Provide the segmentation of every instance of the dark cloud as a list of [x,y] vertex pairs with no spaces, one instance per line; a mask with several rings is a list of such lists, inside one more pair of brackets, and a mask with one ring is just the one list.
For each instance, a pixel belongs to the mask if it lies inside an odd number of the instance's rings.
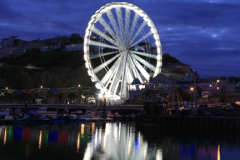
[[[177,58],[182,62],[191,65],[193,70],[197,70],[201,77],[216,76],[239,76],[240,61],[239,57],[240,51],[240,15],[240,0],[169,0],[165,1],[161,0],[131,0],[130,2],[142,8],[150,17],[153,21],[159,33],[162,45],[163,53],[169,53]],[[0,2],[0,38],[16,35],[21,39],[25,40],[42,39],[63,35],[69,36],[72,33],[79,33],[83,36],[88,22],[93,14],[102,6],[113,1],[107,0],[55,0],[36,0],[32,1],[28,0],[9,0]]]

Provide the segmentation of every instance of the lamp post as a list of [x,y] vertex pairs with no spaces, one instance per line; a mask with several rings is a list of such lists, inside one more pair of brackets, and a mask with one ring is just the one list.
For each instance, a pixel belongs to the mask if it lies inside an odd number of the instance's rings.
[[218,99],[220,103],[220,98],[219,85],[220,80],[217,80],[217,86],[218,98]]
[[194,115],[193,106],[193,102],[194,98],[193,95],[194,87],[190,87],[191,95],[191,115]]
[[[8,87],[6,87],[5,92],[5,97],[7,97],[7,94]],[[7,98],[4,100],[6,101]]]
[[103,118],[106,118],[105,108],[106,106],[106,96],[104,92],[103,99]]
[[194,74],[194,97],[195,109],[197,109],[197,105],[196,92],[196,77],[197,71],[195,71]]
[[81,103],[81,99],[80,90],[81,85],[79,83],[78,87],[78,91],[79,93],[78,97],[79,95],[79,105]]
[[41,105],[42,96],[42,92],[43,86],[40,86],[41,93],[40,94],[40,103]]

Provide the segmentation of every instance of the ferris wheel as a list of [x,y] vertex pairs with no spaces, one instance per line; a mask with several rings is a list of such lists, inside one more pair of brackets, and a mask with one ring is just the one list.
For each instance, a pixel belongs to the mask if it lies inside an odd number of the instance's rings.
[[107,4],[95,12],[87,26],[84,38],[84,57],[86,68],[88,69],[88,73],[97,88],[109,98],[116,100],[119,99],[126,99],[128,96],[128,85],[136,78],[142,83],[149,82],[150,76],[154,77],[161,72],[162,60],[162,55],[160,39],[156,27],[148,15],[141,9],[133,4],[125,2],[114,2]]

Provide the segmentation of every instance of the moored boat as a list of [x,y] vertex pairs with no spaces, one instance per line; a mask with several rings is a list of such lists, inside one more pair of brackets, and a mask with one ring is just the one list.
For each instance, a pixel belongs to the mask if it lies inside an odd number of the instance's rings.
[[57,117],[58,111],[56,109],[52,108],[43,107],[41,109],[40,107],[37,111],[37,114],[40,115],[45,115],[51,117]]

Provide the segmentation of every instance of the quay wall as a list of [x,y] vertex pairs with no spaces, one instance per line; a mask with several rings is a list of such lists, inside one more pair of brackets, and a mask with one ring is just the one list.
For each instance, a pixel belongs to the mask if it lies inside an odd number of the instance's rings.
[[201,116],[187,116],[183,117],[179,116],[162,116],[158,117],[158,125],[162,128],[172,128],[179,129],[179,128],[195,130],[217,130],[221,131],[232,130],[240,131],[240,117],[227,117]]
[[[18,108],[22,109],[27,107],[29,109],[37,109],[45,106],[49,108],[66,108],[71,110],[72,109],[81,109],[85,110],[87,108],[93,110],[102,110],[103,108],[103,106],[98,106],[91,104],[86,104],[82,105],[78,104],[46,104],[48,105],[42,104],[27,104],[27,106],[24,105],[26,104],[0,104],[0,108],[10,108],[14,109]],[[143,109],[143,105],[107,105],[106,107],[105,105],[105,110],[111,110],[109,111],[116,110],[131,110],[142,111]]]

